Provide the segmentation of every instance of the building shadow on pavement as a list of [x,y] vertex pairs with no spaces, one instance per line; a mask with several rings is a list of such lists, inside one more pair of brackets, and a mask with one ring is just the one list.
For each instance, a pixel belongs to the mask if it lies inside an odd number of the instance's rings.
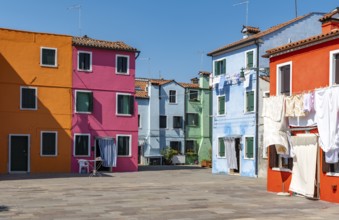
[[140,165],[138,166],[138,170],[139,172],[148,171],[154,171],[171,170],[195,170],[208,169],[210,168],[205,168],[198,165]]
[[92,176],[90,175],[91,173],[82,174],[74,173],[62,173],[58,174],[54,173],[48,174],[50,173],[34,174],[8,174],[0,175],[0,181],[22,180],[44,179],[48,179],[65,178],[90,178],[109,177],[113,177],[112,173],[104,173],[100,172],[100,175],[96,176]]
[[0,205],[0,212],[9,211],[9,207],[4,205]]

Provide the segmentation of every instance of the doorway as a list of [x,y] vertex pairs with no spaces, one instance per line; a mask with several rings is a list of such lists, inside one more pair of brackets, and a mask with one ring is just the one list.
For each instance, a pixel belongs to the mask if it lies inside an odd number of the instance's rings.
[[235,138],[235,145],[236,157],[237,165],[238,169],[234,169],[233,171],[235,174],[239,174],[240,172],[240,167],[241,153],[241,149],[240,138]]
[[[100,138],[98,136],[95,140],[95,157],[101,157],[100,144],[99,145],[100,141],[99,143]],[[96,161],[95,164],[96,162],[96,167],[98,171],[110,172],[111,171],[111,167],[105,167],[101,165],[100,167],[100,163],[102,162]]]
[[9,135],[9,160],[10,158],[9,167],[9,172],[29,172],[29,149],[30,135]]

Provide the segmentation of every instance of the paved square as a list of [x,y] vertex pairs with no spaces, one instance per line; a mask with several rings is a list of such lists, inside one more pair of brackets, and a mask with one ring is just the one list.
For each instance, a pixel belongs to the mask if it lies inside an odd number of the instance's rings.
[[299,197],[282,197],[275,194],[266,192],[266,180],[224,175],[212,175],[210,169],[202,169],[198,167],[174,167],[170,170],[158,170],[158,167],[140,167],[143,171],[132,173],[119,173],[107,174],[102,177],[89,177],[82,175],[34,175],[0,176],[0,219],[146,219],[276,219],[338,219],[339,211],[339,205],[320,201],[314,201]]

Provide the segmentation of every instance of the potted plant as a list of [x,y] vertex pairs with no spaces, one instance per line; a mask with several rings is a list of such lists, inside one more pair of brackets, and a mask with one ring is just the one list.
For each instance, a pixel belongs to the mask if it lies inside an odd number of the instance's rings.
[[201,162],[201,166],[203,167],[207,167],[211,168],[212,166],[212,149],[210,148],[208,152],[208,154],[207,159],[203,159]]
[[161,153],[164,159],[164,163],[167,165],[171,165],[172,164],[172,160],[173,156],[178,154],[179,153],[175,150],[167,146],[167,147],[162,150],[161,149]]

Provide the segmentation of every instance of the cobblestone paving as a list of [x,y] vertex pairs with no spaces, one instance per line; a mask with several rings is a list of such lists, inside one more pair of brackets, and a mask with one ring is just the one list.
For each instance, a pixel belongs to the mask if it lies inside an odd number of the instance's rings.
[[183,220],[194,219],[240,219],[244,220],[257,219],[324,219],[328,220],[339,219],[339,205],[320,201],[314,201],[299,197],[282,197],[275,194],[266,192],[266,180],[224,175],[212,175],[210,169],[201,169],[197,167],[182,167],[178,166],[168,170],[162,170],[155,167],[151,168],[143,167],[143,171],[131,173],[120,173],[106,174],[101,177],[89,177],[82,175],[12,175],[0,176],[0,219],[80,219],[179,219]]

